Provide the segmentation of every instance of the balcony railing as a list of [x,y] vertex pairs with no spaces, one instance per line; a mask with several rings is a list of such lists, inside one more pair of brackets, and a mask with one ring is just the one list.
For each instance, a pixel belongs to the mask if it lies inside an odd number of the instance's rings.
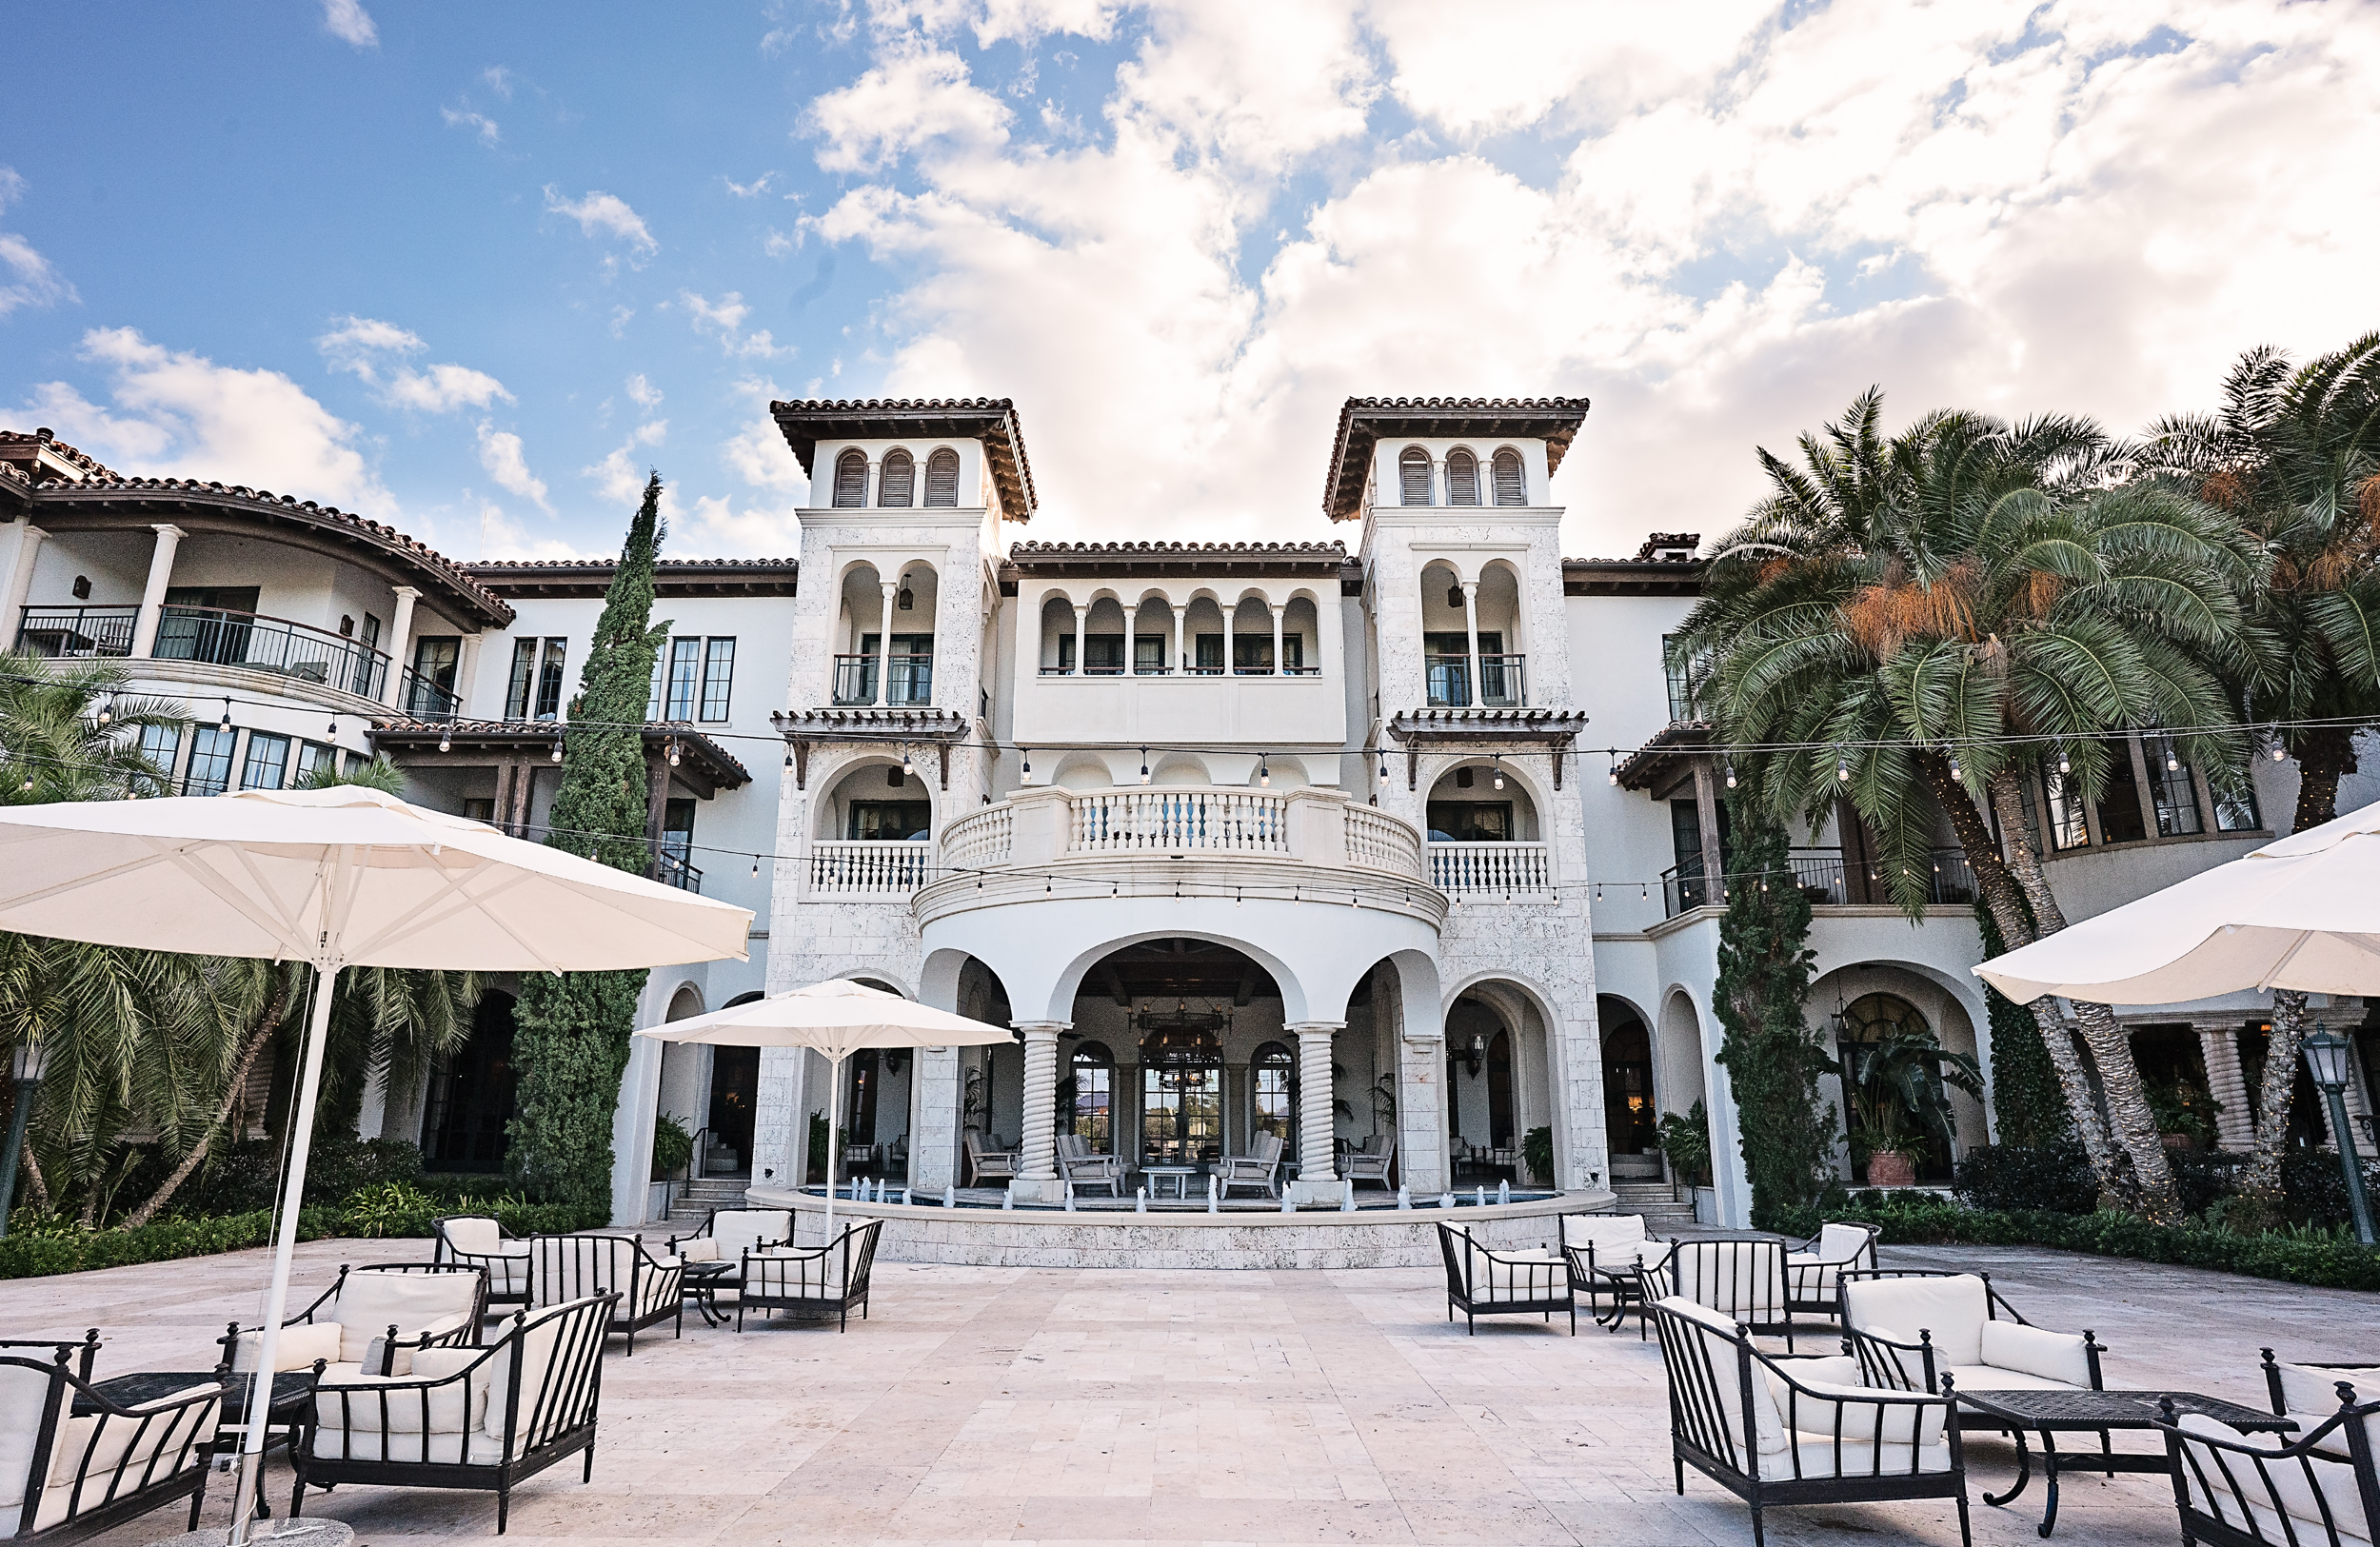
[[403,670],[400,687],[400,711],[409,718],[429,720],[453,719],[460,711],[460,698],[455,692],[424,677],[409,667]]
[[[1893,893],[1880,865],[1864,872],[1848,868],[1840,848],[1799,848],[1789,851],[1789,863],[1795,883],[1813,906],[1891,902]],[[1931,850],[1924,878],[1929,904],[1960,905],[1971,903],[1976,895],[1974,879],[1962,850],[1954,848]],[[1704,876],[1697,862],[1663,872],[1665,917],[1675,917],[1694,907],[1724,903],[1721,886]]]
[[1484,900],[1549,895],[1553,886],[1549,852],[1543,843],[1433,842],[1426,846],[1432,884],[1451,894]]
[[894,654],[887,659],[873,655],[836,655],[832,703],[838,706],[873,705],[877,701],[878,679],[881,665],[889,664],[888,689],[883,698],[886,705],[906,706],[929,704],[932,697],[932,655]]
[[666,884],[699,894],[702,890],[703,872],[684,856],[664,848],[656,856],[656,879]]
[[52,658],[128,657],[138,613],[137,606],[24,606],[14,647]]
[[904,899],[932,878],[932,843],[928,841],[839,841],[816,843],[811,852],[808,889],[811,895],[860,900]]
[[951,821],[941,834],[942,875],[946,878],[1003,868],[1098,859],[1161,859],[1172,856],[1299,862],[1420,881],[1427,879],[1419,833],[1410,824],[1331,792],[1300,790],[1279,794],[1236,787],[1190,786],[1127,787],[1088,790],[1032,788]]
[[188,661],[272,672],[371,699],[380,697],[391,663],[387,655],[355,640],[292,621],[228,609],[169,605],[163,607],[153,654],[156,659]]
[[[1525,656],[1517,654],[1492,654],[1478,657],[1481,691],[1478,697],[1479,707],[1518,707],[1524,703]],[[1473,707],[1468,656],[1433,654],[1425,656],[1428,702],[1432,707]]]
[[1109,853],[1121,851],[1287,853],[1286,804],[1283,797],[1242,791],[1186,788],[1136,788],[1090,792],[1073,798],[1068,846],[1070,853]]

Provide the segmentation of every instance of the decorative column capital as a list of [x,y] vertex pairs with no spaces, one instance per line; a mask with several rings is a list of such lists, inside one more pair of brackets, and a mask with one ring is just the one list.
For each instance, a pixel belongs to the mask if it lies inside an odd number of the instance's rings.
[[169,523],[151,524],[151,530],[164,540],[176,543],[188,535],[185,530]]
[[1024,1034],[1028,1041],[1037,1039],[1054,1039],[1063,1032],[1072,1028],[1072,1022],[1068,1021],[1015,1021],[1011,1022],[1012,1028]]
[[424,594],[419,588],[407,585],[399,585],[392,587],[392,594],[401,600],[417,600]]

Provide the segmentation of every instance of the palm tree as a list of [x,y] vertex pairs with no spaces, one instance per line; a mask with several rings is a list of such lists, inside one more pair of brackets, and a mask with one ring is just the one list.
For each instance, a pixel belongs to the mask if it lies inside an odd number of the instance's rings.
[[[1801,747],[1765,760],[1762,787],[1776,809],[1816,822],[1842,797],[1876,833],[1885,882],[1913,917],[1924,905],[1936,803],[1949,816],[2005,938],[2024,942],[2065,926],[2015,805],[2019,777],[2036,752],[2008,737],[2064,737],[2075,786],[2095,797],[2132,726],[2173,727],[2185,751],[2217,777],[2239,779],[2245,754],[2221,736],[2231,707],[2205,656],[2238,648],[2237,583],[2253,559],[2220,514],[2168,490],[2107,486],[2115,449],[2089,422],[2048,418],[2012,425],[1968,413],[1934,414],[1887,444],[1875,441],[1873,394],[1819,445],[1804,438],[1813,477],[1776,478],[1780,488],[1721,558],[1743,555],[1733,578],[1716,562],[1707,598],[1688,625],[1694,642],[1712,647],[1706,685],[1731,743]],[[2031,1006],[2101,1182],[2154,1219],[2178,1217],[2170,1170],[2126,1037],[2106,1005],[2076,1002],[2075,1019],[2098,1073],[2112,1132],[2102,1132],[2083,1069],[2051,1004]],[[2008,843],[2007,863],[1975,808],[1973,792],[1989,788]],[[1813,511],[1804,493],[1851,486],[1862,505],[1829,499]],[[1835,472],[1846,464],[1870,473],[1848,486]]]
[[[2301,775],[2292,830],[2301,832],[2334,819],[2340,776],[2356,770],[2351,724],[2380,714],[2380,333],[2369,333],[2293,370],[2286,353],[2268,347],[2248,351],[2226,376],[2223,407],[2213,414],[2171,416],[2152,426],[2143,467],[2231,513],[2264,544],[2271,559],[2270,580],[2255,593],[2253,617],[2276,643],[2266,668],[2247,681],[2257,712],[2276,723],[2272,745],[2296,759]],[[2281,1170],[2306,1008],[2304,993],[2276,990],[2251,1160],[2240,1190],[2276,1220],[2281,1202]]]
[[146,755],[140,740],[143,730],[181,725],[188,720],[188,708],[171,701],[127,696],[129,671],[114,663],[58,661],[23,651],[0,651],[0,803],[30,803],[166,794],[170,777]]

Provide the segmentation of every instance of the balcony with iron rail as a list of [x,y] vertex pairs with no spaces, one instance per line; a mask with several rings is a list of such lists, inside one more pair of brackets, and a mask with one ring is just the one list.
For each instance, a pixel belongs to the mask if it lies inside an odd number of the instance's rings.
[[932,703],[933,656],[925,654],[893,654],[887,658],[875,655],[839,654],[834,659],[833,705],[838,707],[865,706],[877,704],[879,678],[883,675],[886,690],[883,702],[889,706],[924,706]]
[[[290,620],[229,609],[169,605],[160,609],[158,631],[149,654],[153,660],[264,671],[376,702],[387,684],[390,656],[360,641]],[[54,658],[129,658],[140,609],[136,606],[26,606],[22,610],[15,646]]]
[[1525,656],[1518,654],[1483,654],[1478,658],[1480,690],[1475,703],[1471,685],[1471,657],[1431,653],[1424,656],[1428,703],[1431,707],[1467,707],[1514,708],[1525,705]]
[[[1893,893],[1880,868],[1848,865],[1840,847],[1790,849],[1789,863],[1795,882],[1814,907],[1889,904]],[[1962,850],[1950,848],[1931,850],[1924,878],[1929,905],[1969,905],[1977,894],[1974,878]],[[1665,918],[1675,918],[1696,907],[1724,904],[1724,888],[1715,878],[1706,877],[1697,862],[1688,862],[1661,873]]]

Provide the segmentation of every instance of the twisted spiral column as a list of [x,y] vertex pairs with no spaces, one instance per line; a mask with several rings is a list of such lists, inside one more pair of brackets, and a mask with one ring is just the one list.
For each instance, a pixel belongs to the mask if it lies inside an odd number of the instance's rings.
[[1334,1034],[1341,1027],[1339,1022],[1304,1022],[1286,1027],[1298,1036],[1299,1081],[1299,1187],[1319,1183],[1327,1184],[1337,1181],[1335,1169],[1332,1058]]
[[1071,1023],[1048,1021],[1012,1023],[1024,1034],[1025,1051],[1022,1096],[1021,1180],[1030,1181],[1054,1181],[1056,1175],[1055,1143],[1057,1084],[1059,1080],[1059,1035]]

